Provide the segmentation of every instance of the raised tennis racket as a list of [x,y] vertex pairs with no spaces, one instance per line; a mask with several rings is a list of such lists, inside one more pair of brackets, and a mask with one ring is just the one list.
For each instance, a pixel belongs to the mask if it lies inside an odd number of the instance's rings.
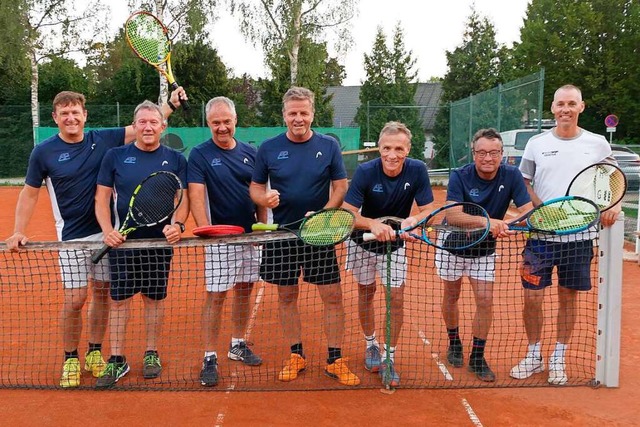
[[586,230],[597,223],[600,217],[600,208],[596,203],[586,198],[577,196],[566,196],[547,201],[528,212],[522,216],[510,222],[509,228],[513,230],[544,233],[555,235],[563,235],[575,233]]
[[611,208],[620,202],[624,196],[627,188],[627,181],[626,177],[620,168],[612,164],[606,163],[597,163],[587,167],[581,171],[574,177],[569,186],[566,193],[567,196],[580,196],[593,201],[598,205],[601,211],[605,211]]
[[[131,15],[126,22],[125,27],[125,33],[127,42],[135,54],[144,61],[158,70],[167,80],[171,89],[176,90],[178,86],[172,72],[171,63],[171,41],[169,37],[168,30],[158,18],[149,12],[143,11],[139,11]],[[180,99],[180,102],[185,110],[190,110],[190,105],[187,100]]]
[[[151,227],[163,222],[170,218],[179,206],[183,198],[182,184],[178,176],[171,172],[165,171],[159,171],[151,174],[147,177],[136,187],[130,200],[127,214],[118,232],[124,236],[141,227]],[[111,250],[111,246],[105,245],[93,255],[92,261],[95,265]]]
[[[437,248],[448,250],[465,249],[475,246],[488,236],[490,228],[490,218],[485,209],[476,204],[468,202],[458,202],[447,205],[435,210],[413,227],[401,229],[396,231],[397,236],[408,231],[411,236]],[[368,241],[376,240],[373,233],[364,233],[363,240]],[[416,230],[418,232],[410,232]]]
[[330,208],[317,211],[302,219],[291,223],[282,225],[257,223],[252,225],[252,230],[257,231],[275,231],[284,230],[296,234],[300,240],[307,244],[315,246],[325,246],[337,244],[346,240],[353,230],[355,219],[353,213],[348,210],[340,208]]
[[216,224],[217,225],[210,225],[198,227],[194,228],[192,232],[195,236],[202,237],[213,237],[229,235],[234,235],[241,234],[245,232],[244,228],[240,226]]

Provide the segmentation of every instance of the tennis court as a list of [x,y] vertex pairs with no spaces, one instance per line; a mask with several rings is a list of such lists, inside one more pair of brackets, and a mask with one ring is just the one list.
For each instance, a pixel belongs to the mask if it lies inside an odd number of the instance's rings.
[[[624,263],[621,377],[619,389],[594,389],[585,385],[592,372],[571,373],[572,377],[584,375],[582,386],[558,388],[547,386],[544,376],[522,387],[507,378],[509,367],[522,356],[524,336],[517,330],[509,331],[511,319],[519,318],[518,287],[513,287],[506,304],[496,304],[494,328],[508,342],[492,342],[492,358],[497,360],[500,354],[515,353],[511,359],[500,360],[495,371],[504,382],[488,389],[463,369],[456,369],[453,375],[459,381],[457,389],[446,383],[439,385],[435,379],[443,377],[433,359],[433,354],[441,354],[444,346],[437,303],[440,297],[436,286],[425,289],[418,281],[409,281],[407,293],[414,296],[405,307],[405,325],[400,345],[401,353],[400,371],[411,389],[399,389],[391,396],[378,391],[379,380],[360,367],[361,337],[353,308],[353,289],[344,290],[347,318],[346,335],[358,337],[347,339],[344,351],[351,359],[351,366],[364,381],[360,391],[335,386],[334,382],[321,374],[325,339],[311,340],[305,348],[313,368],[291,386],[300,391],[265,392],[261,391],[224,391],[228,389],[262,389],[242,382],[253,376],[245,367],[235,369],[214,392],[111,391],[107,392],[48,390],[0,390],[0,395],[7,409],[7,423],[12,425],[59,424],[73,420],[91,420],[92,424],[126,424],[149,425],[161,422],[174,425],[322,425],[402,422],[411,425],[437,425],[447,423],[458,425],[540,425],[552,422],[559,425],[633,425],[638,423],[634,410],[640,376],[635,371],[640,335],[632,326],[638,318],[635,314],[640,296],[636,286],[638,267],[636,263]],[[183,357],[191,367],[185,370],[197,376],[197,360],[200,354],[199,337],[178,326],[196,324],[201,304],[194,296],[175,294],[184,304],[165,319],[165,336],[179,336],[182,349],[176,350],[180,356],[170,358],[169,369],[181,370],[177,361]],[[276,372],[286,352],[282,345],[271,286],[258,285],[256,294],[262,289],[265,301],[262,310],[272,315],[255,322],[254,348],[282,348],[282,354],[262,354],[268,360],[259,379],[269,385],[268,390],[279,390],[269,372]],[[35,216],[27,233],[33,241],[53,240],[54,232],[48,196],[43,190]],[[0,224],[3,240],[13,228],[13,209],[20,188],[0,188],[0,200],[10,213]],[[59,310],[51,303],[59,297],[51,290],[43,295],[24,295],[23,308],[29,311],[34,304],[55,313]],[[300,295],[304,326],[318,324],[321,307],[311,303],[313,295]],[[43,349],[59,358],[60,346],[55,323],[37,332],[37,337],[48,336],[50,340],[42,342]],[[35,377],[45,385],[55,383],[60,363],[56,359],[38,371]],[[31,336],[25,335],[22,342],[3,343],[3,353],[11,350],[11,346],[28,346]],[[429,350],[410,355],[420,345],[421,333],[430,341]],[[2,316],[3,337],[13,321],[6,313]],[[420,382],[429,381],[429,389],[419,389]],[[10,292],[3,288],[3,308]],[[464,293],[460,302],[472,300],[470,294]],[[130,388],[143,390],[130,378]],[[515,266],[514,260],[504,259],[505,266]],[[331,388],[341,389],[328,391],[306,391]],[[426,267],[417,265],[411,268],[422,271]],[[184,385],[191,384],[191,378],[186,376]],[[157,388],[179,388],[159,384]],[[425,280],[433,285],[436,278]],[[594,331],[584,331],[588,337]],[[467,318],[461,325],[470,324]]]

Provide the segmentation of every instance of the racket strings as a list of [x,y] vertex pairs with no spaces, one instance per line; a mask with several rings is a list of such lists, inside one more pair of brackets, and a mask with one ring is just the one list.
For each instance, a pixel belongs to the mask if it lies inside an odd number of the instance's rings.
[[422,227],[423,238],[426,238],[433,242],[440,240],[443,247],[451,249],[464,248],[470,247],[480,242],[485,238],[490,225],[489,220],[485,212],[480,206],[470,203],[459,203],[447,209],[444,209],[434,216],[433,219]]
[[533,212],[527,220],[531,228],[542,231],[563,232],[581,229],[595,222],[599,219],[599,207],[586,200],[575,199],[555,202],[543,206]]
[[166,59],[170,51],[170,42],[165,33],[162,25],[152,16],[145,14],[137,14],[126,22],[126,35],[129,42],[134,51],[142,58],[151,63],[157,65],[163,63]]
[[312,245],[330,245],[339,243],[345,240],[353,229],[354,219],[353,214],[345,210],[338,209],[334,210],[329,210],[321,212],[310,217],[303,223],[299,231],[300,238],[305,242]]
[[580,196],[593,201],[599,206],[602,211],[618,203],[624,196],[627,186],[626,178],[621,170],[613,165],[601,163],[587,168],[574,178],[566,195]]
[[181,200],[181,185],[172,175],[166,174],[159,174],[151,177],[142,184],[132,203],[131,210],[132,219],[139,225],[146,225],[160,222],[168,218],[175,210]]

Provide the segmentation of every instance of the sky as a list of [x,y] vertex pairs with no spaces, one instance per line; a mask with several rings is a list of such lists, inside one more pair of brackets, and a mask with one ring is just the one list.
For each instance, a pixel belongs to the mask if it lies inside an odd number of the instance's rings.
[[[481,16],[486,16],[495,25],[497,42],[510,46],[518,40],[529,0],[360,0],[359,14],[352,22],[352,33],[354,43],[346,55],[339,57],[339,62],[345,66],[347,75],[342,85],[360,85],[366,76],[363,64],[364,54],[371,52],[378,26],[382,28],[390,44],[395,26],[399,22],[403,28],[405,47],[417,61],[416,66],[419,81],[424,82],[433,77],[443,77],[447,70],[445,51],[453,50],[461,44],[466,23],[473,3]],[[216,21],[210,31],[213,45],[227,67],[232,69],[236,77],[246,73],[255,78],[267,77],[261,49],[246,42],[238,30],[237,19],[227,14]],[[112,0],[114,33],[127,19],[126,0]]]

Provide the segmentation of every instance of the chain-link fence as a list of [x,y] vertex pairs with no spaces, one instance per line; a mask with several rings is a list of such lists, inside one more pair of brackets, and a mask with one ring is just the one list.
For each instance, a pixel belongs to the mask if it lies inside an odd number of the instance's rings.
[[455,168],[463,165],[471,161],[471,151],[470,142],[474,133],[479,129],[492,127],[500,131],[505,131],[515,129],[541,129],[542,123],[544,84],[544,68],[538,72],[488,90],[451,103],[450,108],[450,167]]

